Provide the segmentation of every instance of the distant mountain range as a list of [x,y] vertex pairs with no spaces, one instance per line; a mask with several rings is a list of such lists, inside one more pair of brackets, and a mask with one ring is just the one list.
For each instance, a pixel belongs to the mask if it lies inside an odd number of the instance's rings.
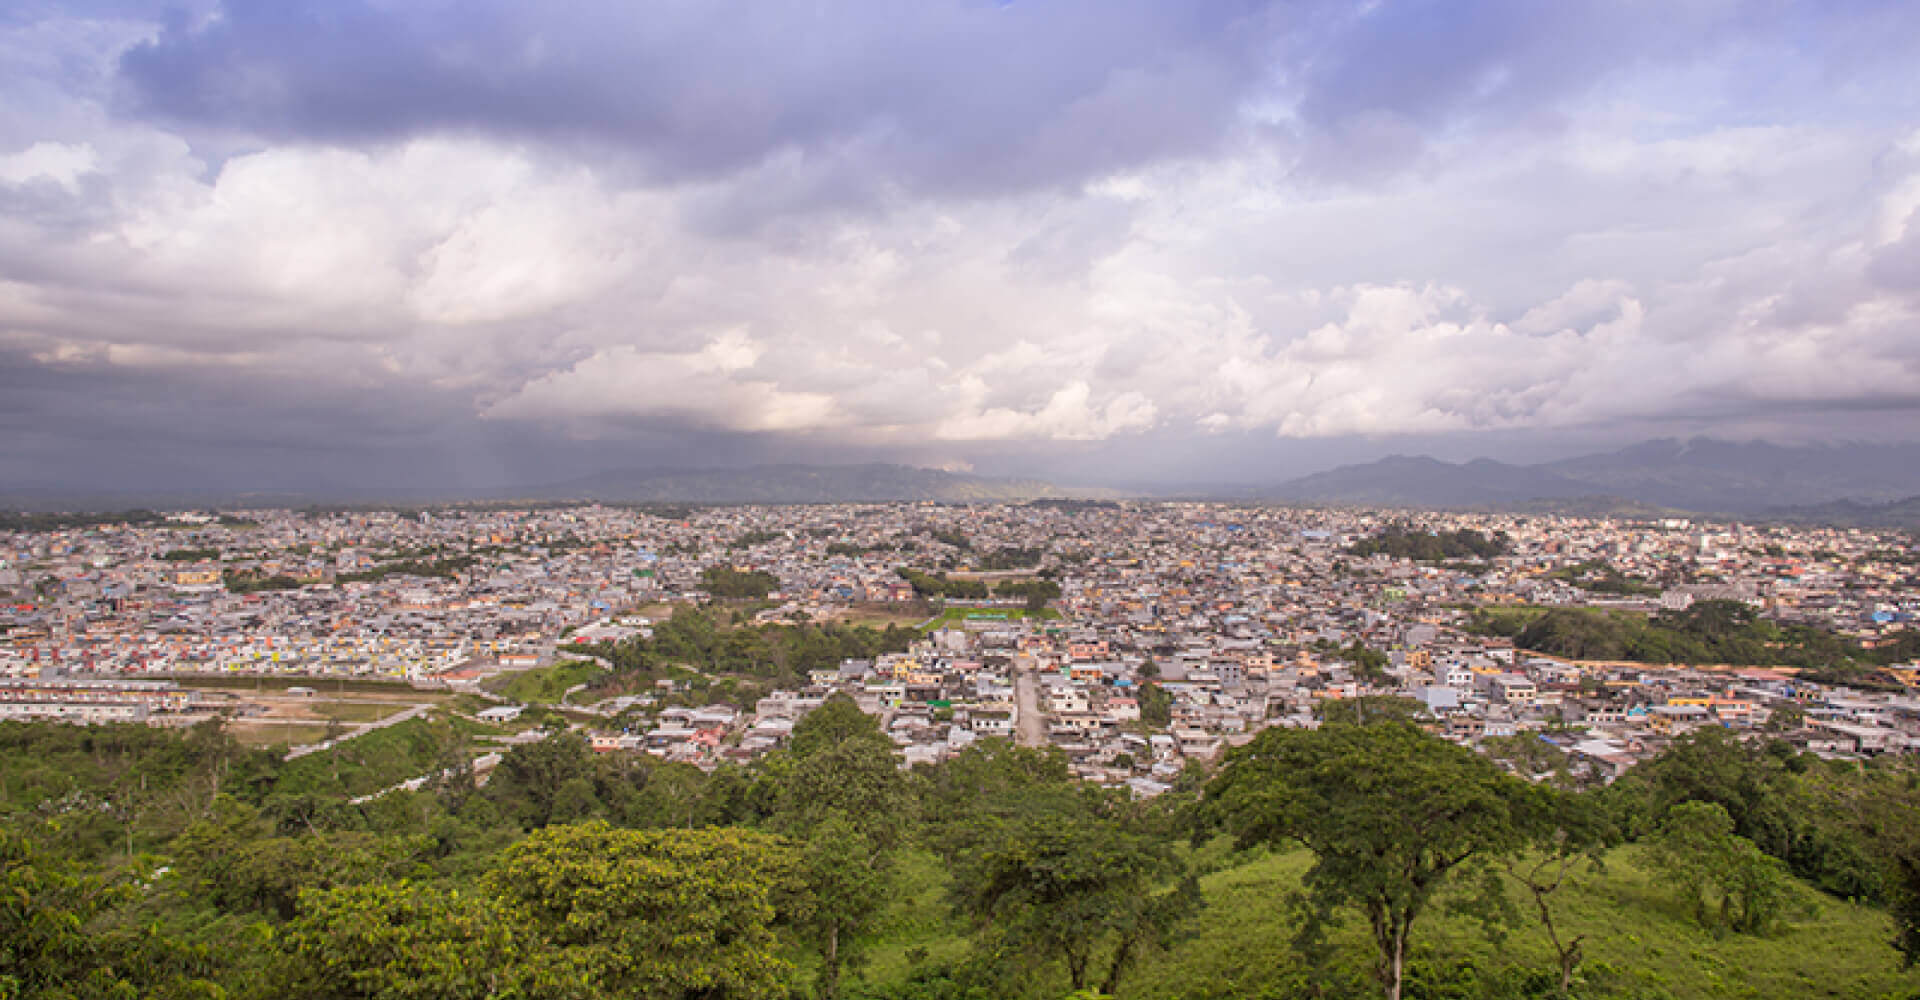
[[[1406,455],[1346,466],[1257,489],[1215,487],[1204,492],[1213,498],[1314,504],[1457,509],[1645,517],[1671,513],[1721,514],[1789,521],[1920,528],[1920,445],[1832,445],[1790,446],[1699,439],[1650,441],[1620,450],[1530,466],[1481,459],[1459,464]],[[298,507],[320,504],[427,505],[460,502],[765,503],[1107,499],[1127,495],[1117,490],[1069,488],[1038,480],[990,477],[892,464],[832,465],[787,464],[723,469],[629,469],[552,484],[486,490],[346,488],[307,492],[135,492],[83,495],[13,490],[0,495],[0,509],[65,510]]]
[[1790,446],[1699,439],[1650,441],[1613,452],[1532,465],[1517,465],[1482,459],[1457,465],[1429,458],[1396,456],[1301,477],[1258,492],[1261,498],[1302,503],[1455,508],[1527,509],[1603,513],[1682,511],[1820,519],[1819,507],[1849,501],[1829,513],[1859,518],[1890,518],[1896,525],[1920,503],[1920,485],[1920,445],[1824,445]]

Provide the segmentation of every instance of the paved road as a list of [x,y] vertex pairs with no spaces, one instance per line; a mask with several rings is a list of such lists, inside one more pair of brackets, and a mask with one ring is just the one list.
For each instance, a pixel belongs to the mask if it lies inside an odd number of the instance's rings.
[[1038,747],[1046,745],[1046,733],[1045,718],[1040,709],[1037,680],[1031,670],[1021,669],[1016,672],[1016,722],[1018,742],[1022,746]]
[[430,711],[433,706],[429,703],[420,703],[409,709],[363,725],[335,739],[314,744],[291,748],[284,759],[290,761],[306,755],[326,749],[370,732],[419,717]]

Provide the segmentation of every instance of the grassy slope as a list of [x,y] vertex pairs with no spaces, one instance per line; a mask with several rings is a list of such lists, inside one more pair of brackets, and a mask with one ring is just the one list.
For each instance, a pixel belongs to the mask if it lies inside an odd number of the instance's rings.
[[427,772],[439,764],[448,748],[465,744],[477,736],[499,733],[499,729],[460,718],[431,717],[408,720],[340,743],[334,748],[309,754],[289,763],[274,786],[277,793],[356,796],[369,793]]
[[[1900,971],[1885,912],[1804,891],[1804,909],[1769,937],[1714,936],[1693,923],[1672,894],[1641,862],[1637,847],[1613,851],[1603,873],[1582,873],[1554,905],[1566,933],[1586,935],[1581,996],[1654,998],[1907,997],[1920,987],[1920,974]],[[1190,926],[1190,933],[1166,954],[1146,957],[1123,981],[1121,999],[1257,997],[1279,984],[1294,961],[1281,905],[1311,861],[1304,853],[1259,856],[1203,879],[1208,907]],[[933,965],[964,953],[969,938],[945,911],[943,871],[931,855],[911,854],[903,861],[901,891],[872,943],[864,980],[876,984],[900,983],[912,971],[908,951],[925,948]],[[1488,941],[1475,921],[1434,907],[1415,925],[1416,957],[1449,963],[1468,958],[1484,970],[1512,965],[1551,970],[1554,961],[1544,935],[1529,919],[1498,946]],[[1362,969],[1369,958],[1362,919],[1355,914],[1336,935],[1342,964]]]
[[552,666],[505,675],[505,680],[494,690],[503,697],[527,704],[558,704],[566,690],[577,684],[589,683],[607,673],[605,669],[589,661],[565,661]]

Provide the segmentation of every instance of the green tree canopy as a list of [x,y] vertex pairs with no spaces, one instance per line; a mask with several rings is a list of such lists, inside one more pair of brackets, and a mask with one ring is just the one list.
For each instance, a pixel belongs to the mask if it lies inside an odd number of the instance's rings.
[[1360,726],[1328,726],[1315,730],[1272,728],[1229,754],[1226,767],[1207,787],[1202,809],[1246,845],[1304,845],[1316,858],[1305,877],[1306,895],[1316,914],[1351,905],[1366,914],[1377,953],[1376,976],[1389,1000],[1399,1000],[1413,924],[1453,871],[1472,858],[1506,855],[1526,842],[1520,798],[1526,787],[1472,751],[1440,740],[1402,722]]

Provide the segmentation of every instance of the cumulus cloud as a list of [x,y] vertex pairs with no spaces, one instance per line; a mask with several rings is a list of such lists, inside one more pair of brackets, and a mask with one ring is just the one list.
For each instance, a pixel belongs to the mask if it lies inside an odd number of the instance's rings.
[[[885,10],[850,1],[737,15],[710,4],[533,6],[479,0],[420,4],[211,2],[176,16],[110,3],[82,18],[51,6],[1,20],[0,128],[0,383],[29,387],[0,406],[0,469],[40,473],[99,450],[114,427],[218,471],[224,451],[279,437],[302,448],[433,448],[483,438],[523,451],[650,442],[648,455],[841,454],[991,465],[995,455],[1170,449],[1247,434],[1301,440],[1575,432],[1685,420],[1696,431],[1789,411],[1844,428],[1916,411],[1920,161],[1910,4],[1799,8],[1801,40],[1789,46],[1786,20],[1737,3],[1678,4],[1665,32],[1641,9],[1609,3],[991,4],[961,0]],[[1772,69],[1795,87],[1754,82]]]

